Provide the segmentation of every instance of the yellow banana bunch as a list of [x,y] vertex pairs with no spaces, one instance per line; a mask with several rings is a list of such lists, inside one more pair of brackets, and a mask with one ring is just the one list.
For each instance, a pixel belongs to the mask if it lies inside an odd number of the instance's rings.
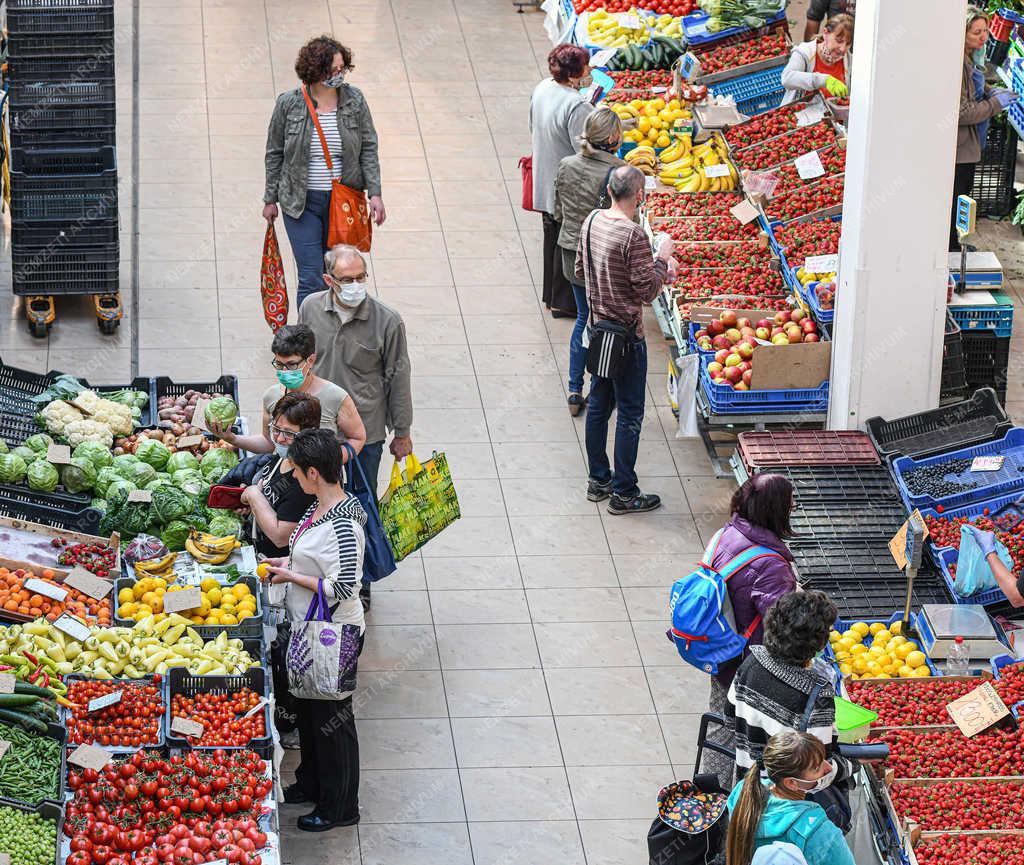
[[663,167],[680,159],[688,156],[691,152],[692,146],[690,135],[683,135],[676,138],[673,144],[661,152],[660,157]]
[[627,163],[637,168],[646,175],[652,176],[657,173],[658,160],[653,147],[641,144],[637,146],[626,154],[624,158]]
[[169,552],[163,556],[151,559],[135,562],[133,566],[136,573],[141,576],[152,576],[169,577],[173,576],[173,566],[177,557],[177,552]]
[[218,537],[206,532],[200,532],[193,530],[185,542],[186,551],[197,561],[204,564],[219,564],[225,561],[231,554],[234,549],[239,548],[241,544],[234,535]]

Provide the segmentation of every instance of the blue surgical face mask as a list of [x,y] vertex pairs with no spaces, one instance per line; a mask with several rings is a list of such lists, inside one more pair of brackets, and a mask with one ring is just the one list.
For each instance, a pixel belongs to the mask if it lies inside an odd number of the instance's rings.
[[322,82],[324,86],[332,88],[338,88],[345,82],[346,73],[343,71],[333,74]]
[[289,445],[283,444],[275,443],[275,452],[281,459],[288,457]]
[[985,67],[987,57],[986,54],[986,48],[983,46],[972,52],[972,61],[975,66],[984,69]]
[[304,373],[301,368],[296,370],[278,370],[276,374],[279,381],[285,388],[292,390],[296,389],[302,385],[304,381]]

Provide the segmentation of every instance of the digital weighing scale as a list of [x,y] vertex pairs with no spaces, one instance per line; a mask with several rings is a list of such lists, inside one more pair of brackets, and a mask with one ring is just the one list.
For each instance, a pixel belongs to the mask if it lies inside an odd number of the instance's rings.
[[924,604],[918,619],[918,627],[922,643],[928,655],[934,659],[945,659],[957,636],[962,636],[965,642],[969,644],[970,654],[973,659],[989,658],[1007,652],[1007,645],[1001,637],[1002,631],[989,616],[982,605]]

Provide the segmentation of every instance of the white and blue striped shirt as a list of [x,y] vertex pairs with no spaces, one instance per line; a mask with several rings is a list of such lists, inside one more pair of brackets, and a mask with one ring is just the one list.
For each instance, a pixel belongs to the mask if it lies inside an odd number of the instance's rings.
[[[310,159],[308,173],[308,189],[330,191],[332,187],[332,177],[326,162],[320,138],[314,127],[310,149]],[[337,112],[332,110],[324,112],[317,112],[318,119],[329,149],[334,171],[334,177],[340,179],[342,167],[342,142],[337,122]]]

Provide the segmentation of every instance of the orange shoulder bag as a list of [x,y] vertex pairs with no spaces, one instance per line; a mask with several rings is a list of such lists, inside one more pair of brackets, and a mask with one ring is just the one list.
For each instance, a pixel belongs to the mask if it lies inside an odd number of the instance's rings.
[[338,244],[348,244],[364,252],[370,252],[372,237],[372,223],[370,219],[368,203],[365,193],[342,184],[334,175],[333,165],[327,142],[307,89],[303,86],[302,91],[311,117],[319,137],[327,166],[332,178],[332,185],[329,215],[328,244],[332,247]]

